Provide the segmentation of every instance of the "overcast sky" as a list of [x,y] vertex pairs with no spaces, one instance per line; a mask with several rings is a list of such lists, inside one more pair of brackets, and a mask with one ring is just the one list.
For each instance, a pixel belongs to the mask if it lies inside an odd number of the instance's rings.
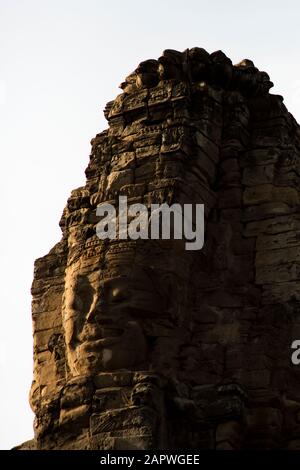
[[300,34],[299,30],[300,4],[297,0],[253,0],[249,2],[234,0],[138,0],[0,0],[0,194],[1,208],[0,257],[1,320],[0,339],[0,449],[7,449],[32,437],[32,414],[28,404],[28,393],[32,377],[32,345],[30,295],[34,259],[46,254],[60,238],[59,219],[71,189],[84,185],[84,170],[87,165],[91,138],[106,127],[103,111],[106,103],[119,93],[118,85],[142,60],[158,57],[165,48],[182,50],[196,46],[205,47],[210,53],[220,48],[236,63],[245,58],[251,58],[257,67],[268,72],[276,86],[271,92],[284,95],[287,108],[300,120]]

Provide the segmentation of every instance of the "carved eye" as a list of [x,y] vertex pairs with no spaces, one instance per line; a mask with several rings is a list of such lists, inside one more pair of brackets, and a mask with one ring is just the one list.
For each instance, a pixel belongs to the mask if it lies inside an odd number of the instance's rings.
[[114,302],[120,302],[127,299],[127,296],[123,289],[121,289],[117,287],[116,287],[111,290],[111,301]]
[[68,297],[68,301],[67,306],[73,310],[83,313],[87,312],[93,300],[94,291],[92,286],[86,278],[82,276],[78,276],[78,277],[71,288]]

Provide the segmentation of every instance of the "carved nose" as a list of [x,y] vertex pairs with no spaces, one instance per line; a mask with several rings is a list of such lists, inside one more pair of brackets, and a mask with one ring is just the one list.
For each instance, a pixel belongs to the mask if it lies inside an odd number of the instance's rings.
[[92,304],[87,315],[86,320],[87,322],[94,323],[99,321],[102,313],[103,311],[103,306],[104,302],[103,295],[100,294],[94,299]]

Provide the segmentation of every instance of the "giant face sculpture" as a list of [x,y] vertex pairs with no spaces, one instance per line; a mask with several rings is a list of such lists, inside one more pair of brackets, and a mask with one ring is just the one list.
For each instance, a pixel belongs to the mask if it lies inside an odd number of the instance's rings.
[[124,285],[122,278],[117,278],[105,281],[101,280],[99,271],[89,272],[82,272],[70,269],[66,277],[66,285],[64,305],[64,322],[66,343],[70,368],[73,375],[86,374],[129,367],[133,367],[138,363],[143,361],[145,354],[145,341],[138,323],[128,315],[128,300],[131,294],[128,286]]
[[[63,322],[68,362],[71,376],[95,374],[105,371],[121,369],[141,369],[149,367],[148,340],[154,334],[150,332],[163,321],[171,331],[182,319],[182,306],[186,292],[183,281],[176,273],[175,258],[170,257],[170,246],[166,251],[159,246],[152,248],[152,260],[149,256],[149,249],[139,247],[129,241],[124,243],[113,243],[103,255],[105,262],[105,268],[97,259],[87,263],[82,259],[68,267],[66,271],[63,307]],[[117,257],[117,266],[114,259],[119,250],[123,253]],[[184,271],[182,259],[181,261],[181,277]],[[125,251],[127,255],[122,263]],[[146,256],[140,254],[146,251]]]

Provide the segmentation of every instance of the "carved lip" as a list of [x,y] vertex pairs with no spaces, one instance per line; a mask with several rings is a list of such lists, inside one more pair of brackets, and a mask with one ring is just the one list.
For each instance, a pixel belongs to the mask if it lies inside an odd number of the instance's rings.
[[86,352],[94,352],[100,349],[111,346],[120,342],[120,339],[123,335],[125,331],[123,328],[114,327],[108,326],[110,327],[99,328],[88,330],[85,335],[84,340],[83,347]]
[[86,329],[84,332],[83,339],[87,342],[93,342],[99,340],[103,340],[109,338],[118,338],[123,335],[125,330],[122,328],[109,326],[109,327],[100,328],[96,328]]
[[94,352],[100,349],[102,349],[113,345],[119,343],[120,339],[120,335],[116,337],[108,337],[100,339],[91,340],[87,341],[83,344],[83,348],[84,348],[86,352]]

